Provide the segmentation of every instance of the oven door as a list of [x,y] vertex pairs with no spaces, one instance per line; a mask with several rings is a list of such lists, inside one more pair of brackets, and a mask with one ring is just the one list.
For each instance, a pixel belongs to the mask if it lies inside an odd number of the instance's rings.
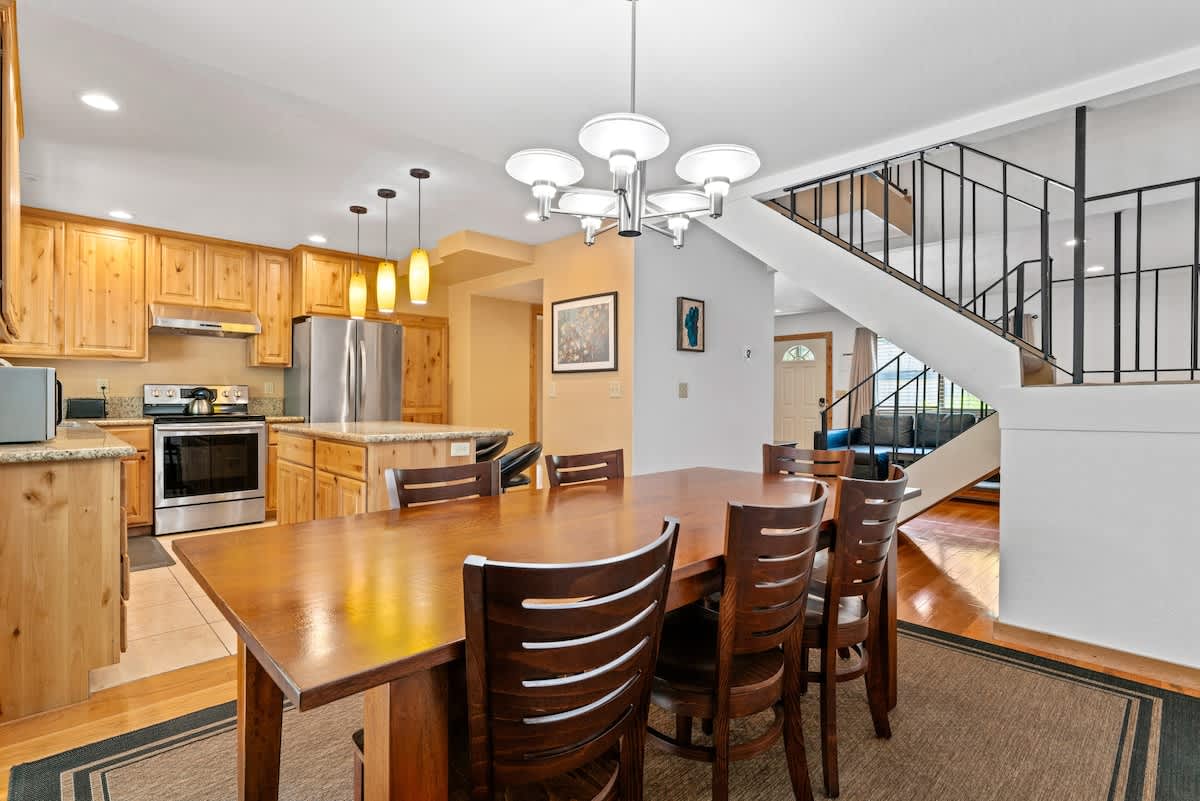
[[175,423],[156,425],[154,429],[155,471],[155,507],[160,508],[265,497],[266,473],[266,427],[264,422],[244,423],[213,423]]

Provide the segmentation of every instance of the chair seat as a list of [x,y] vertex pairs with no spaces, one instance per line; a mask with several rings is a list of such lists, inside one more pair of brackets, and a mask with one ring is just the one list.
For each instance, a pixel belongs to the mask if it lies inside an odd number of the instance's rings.
[[[856,596],[847,598],[840,598],[838,606],[838,626],[843,627],[861,622],[867,617],[867,608],[862,597]],[[821,596],[810,593],[807,602],[805,614],[805,629],[820,627],[823,617],[825,599]]]
[[[500,801],[608,801],[616,797],[619,762],[619,749],[615,747],[607,753],[587,765],[536,784],[499,787],[495,793],[495,800]],[[470,786],[464,742],[454,742],[456,732],[452,732],[451,768],[450,773],[450,798],[454,801],[466,801],[470,796]],[[364,748],[364,730],[359,729],[351,735],[359,759],[363,760]]]
[[[714,697],[717,644],[717,624],[714,616],[697,607],[689,607],[669,615],[664,625],[652,694],[656,705],[668,710],[694,717],[709,718],[714,714]],[[740,717],[769,707],[778,697],[784,671],[784,655],[781,649],[777,648],[758,653],[734,656],[731,680],[731,707],[735,717]]]

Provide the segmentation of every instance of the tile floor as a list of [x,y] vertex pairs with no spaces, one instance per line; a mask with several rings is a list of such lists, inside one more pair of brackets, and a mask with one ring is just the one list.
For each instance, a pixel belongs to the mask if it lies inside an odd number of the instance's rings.
[[[93,692],[149,676],[235,654],[237,645],[236,634],[184,567],[177,560],[174,566],[144,570],[131,573],[130,599],[127,608],[127,649],[117,664],[93,670],[90,675],[90,688]],[[158,541],[171,552],[173,541],[198,536],[216,536],[233,531],[275,525],[273,521],[258,525],[160,537]]]

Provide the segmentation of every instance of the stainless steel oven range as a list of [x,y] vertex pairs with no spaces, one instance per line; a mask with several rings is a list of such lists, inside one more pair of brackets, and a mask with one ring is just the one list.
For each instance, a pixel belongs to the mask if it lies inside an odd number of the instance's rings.
[[155,534],[160,535],[265,521],[265,502],[267,438],[265,417],[248,415],[249,395],[248,386],[144,385],[143,413],[153,419]]

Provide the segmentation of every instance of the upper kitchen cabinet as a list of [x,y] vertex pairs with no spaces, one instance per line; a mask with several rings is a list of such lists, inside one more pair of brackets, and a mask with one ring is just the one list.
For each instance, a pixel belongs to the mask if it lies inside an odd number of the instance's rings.
[[293,286],[293,316],[300,316],[309,314],[349,316],[349,282],[353,266],[353,257],[347,255],[301,247],[292,251],[296,262],[295,282]]
[[247,248],[209,243],[206,247],[207,290],[204,305],[208,307],[239,311],[254,311],[256,282],[255,277],[256,269],[254,252]]
[[404,327],[403,417],[404,421],[445,424],[449,422],[448,322],[446,318],[405,316],[400,321]]
[[69,356],[144,359],[146,354],[147,327],[145,293],[145,234],[120,228],[66,223],[66,235],[64,301],[65,327],[64,354]]
[[266,251],[258,251],[256,255],[257,261],[257,311],[261,326],[261,334],[250,339],[249,362],[252,366],[291,366],[291,315],[290,310],[291,288],[291,270],[289,254]]
[[13,342],[0,344],[0,355],[31,356],[59,355],[63,350],[64,245],[65,224],[61,221],[24,215],[21,220],[19,269],[12,272],[10,280],[5,285],[6,299],[12,306],[17,335]]
[[155,235],[151,238],[148,256],[148,294],[150,302],[156,302],[200,306],[204,305],[205,291],[205,246],[203,242],[176,237]]

